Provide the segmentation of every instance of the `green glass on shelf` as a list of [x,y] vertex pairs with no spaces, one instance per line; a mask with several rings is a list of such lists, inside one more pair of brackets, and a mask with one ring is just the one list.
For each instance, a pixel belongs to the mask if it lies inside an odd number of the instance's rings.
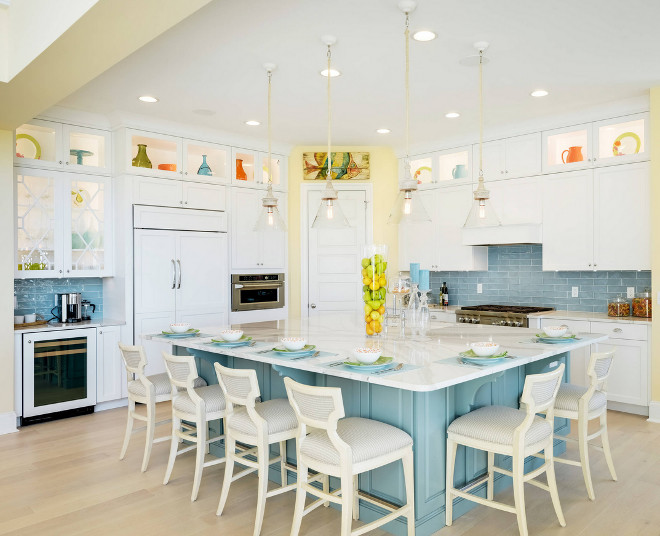
[[152,164],[147,154],[146,149],[147,148],[146,144],[138,144],[138,151],[136,157],[132,161],[132,166],[137,167],[152,168]]

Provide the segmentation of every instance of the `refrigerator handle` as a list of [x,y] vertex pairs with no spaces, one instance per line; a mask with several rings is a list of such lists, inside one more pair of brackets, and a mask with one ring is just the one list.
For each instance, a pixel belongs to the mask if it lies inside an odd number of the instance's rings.
[[180,289],[181,287],[182,273],[181,267],[181,263],[179,259],[176,260],[179,270],[179,275],[177,289]]
[[172,286],[171,289],[175,289],[176,283],[176,267],[174,259],[171,259],[172,266],[173,272]]

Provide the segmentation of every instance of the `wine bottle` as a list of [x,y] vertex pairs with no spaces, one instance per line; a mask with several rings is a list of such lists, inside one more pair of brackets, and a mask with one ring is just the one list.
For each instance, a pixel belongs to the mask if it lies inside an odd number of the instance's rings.
[[448,287],[446,286],[446,282],[443,282],[441,289],[441,300],[442,306],[448,306],[449,302]]

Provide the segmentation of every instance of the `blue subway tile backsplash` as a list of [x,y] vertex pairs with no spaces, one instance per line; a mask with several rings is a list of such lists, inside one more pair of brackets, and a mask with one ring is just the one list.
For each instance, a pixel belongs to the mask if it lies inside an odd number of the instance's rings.
[[[511,245],[506,246],[492,246],[488,248],[488,271],[472,272],[448,271],[431,273],[430,284],[434,303],[438,301],[438,294],[443,282],[447,281],[450,305],[461,305],[500,304],[545,306],[563,310],[595,312],[607,312],[607,301],[619,294],[626,294],[627,287],[634,287],[636,293],[651,287],[651,271],[558,271],[542,272],[542,245]],[[580,289],[576,299],[570,296],[574,285]],[[482,283],[482,294],[477,293],[477,283]]]
[[54,298],[57,293],[82,292],[82,298],[87,300],[96,305],[95,313],[91,315],[93,319],[100,319],[103,315],[103,283],[101,278],[74,278],[70,279],[14,279],[14,288],[18,306],[14,313],[20,315],[36,313],[48,320],[52,317],[51,311],[54,306]]

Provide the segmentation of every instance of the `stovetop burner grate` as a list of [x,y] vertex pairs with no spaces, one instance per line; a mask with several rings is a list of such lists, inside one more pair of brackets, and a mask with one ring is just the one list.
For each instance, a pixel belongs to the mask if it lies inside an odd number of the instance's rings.
[[476,306],[464,306],[459,309],[462,311],[473,311],[477,312],[482,311],[506,313],[527,314],[539,312],[553,311],[555,309],[551,307],[519,306],[501,305],[478,305]]

